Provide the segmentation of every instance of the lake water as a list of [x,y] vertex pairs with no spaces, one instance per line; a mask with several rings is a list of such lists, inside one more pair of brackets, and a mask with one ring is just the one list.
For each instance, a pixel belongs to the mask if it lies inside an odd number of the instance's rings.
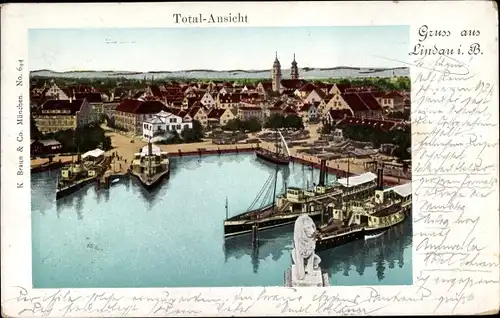
[[[217,156],[172,158],[171,178],[152,193],[146,193],[134,179],[125,178],[108,189],[97,192],[93,185],[55,202],[57,171],[33,174],[31,179],[32,193],[32,205],[33,283],[35,288],[202,287],[254,286],[283,286],[284,272],[291,264],[291,250],[293,225],[260,233],[260,249],[255,253],[250,246],[249,235],[223,241],[226,196],[228,200],[230,216],[246,211],[276,167],[257,160],[253,154],[238,154]],[[412,284],[412,244],[411,220],[378,238],[368,241],[360,240],[319,254],[322,259],[321,267],[329,272],[331,285],[397,285]],[[284,184],[304,187],[318,181],[320,171],[298,164],[290,164],[289,168],[280,168],[276,192],[284,192]],[[329,175],[331,182],[336,177]]]

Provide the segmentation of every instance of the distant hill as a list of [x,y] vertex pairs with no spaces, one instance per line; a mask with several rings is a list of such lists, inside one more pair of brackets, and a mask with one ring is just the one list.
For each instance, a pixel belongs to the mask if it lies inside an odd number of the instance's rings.
[[[270,70],[235,70],[221,71],[204,69],[196,70],[172,71],[135,72],[129,71],[98,71],[84,70],[80,71],[58,72],[44,69],[31,71],[30,76],[58,77],[75,78],[111,78],[124,77],[130,79],[142,79],[146,76],[148,78],[155,77],[155,79],[170,78],[188,78],[221,79],[249,79],[270,78]],[[409,76],[409,68],[405,67],[393,68],[369,68],[347,67],[319,68],[313,68],[305,67],[299,70],[300,77],[306,79],[345,78],[351,77],[355,78],[372,77]],[[290,71],[289,69],[282,69],[283,78],[288,78]]]

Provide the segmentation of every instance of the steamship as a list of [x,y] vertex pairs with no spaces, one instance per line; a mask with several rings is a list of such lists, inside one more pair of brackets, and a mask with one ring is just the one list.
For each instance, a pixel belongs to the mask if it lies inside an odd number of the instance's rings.
[[130,168],[130,173],[138,179],[143,187],[148,190],[154,189],[166,177],[168,177],[170,171],[168,153],[162,152],[160,148],[152,144],[150,140],[149,140],[147,145],[143,147],[139,153],[136,153]]
[[[226,208],[226,218],[224,221],[224,236],[229,237],[252,232],[256,227],[259,231],[269,229],[294,223],[298,216],[304,213],[308,214],[312,219],[321,224],[327,221],[325,207],[332,202],[348,201],[357,196],[367,197],[373,192],[377,185],[375,181],[376,175],[370,172],[354,177],[350,177],[351,183],[347,177],[347,186],[343,178],[330,184],[325,184],[325,177],[327,172],[326,160],[322,160],[320,166],[320,175],[318,184],[311,189],[303,189],[295,187],[290,187],[286,189],[284,194],[276,196],[276,185],[278,166],[275,171],[268,179],[256,198],[246,212],[229,218],[228,213]],[[253,208],[262,196],[267,197],[274,188],[272,204],[264,204],[259,208]]]
[[[320,251],[332,248],[359,239],[369,239],[375,237],[381,236],[389,229],[403,222],[411,213],[412,200],[411,193],[411,182],[389,188],[383,188],[383,169],[377,169],[377,184],[375,190],[369,196],[358,195],[347,200],[342,200],[330,203],[327,207],[324,218],[328,220],[327,222],[322,222],[319,227],[316,234],[317,238],[316,246],[316,250]],[[350,188],[358,185],[360,180],[351,180],[357,178],[355,177],[350,180],[350,185],[345,184],[344,187]],[[340,179],[339,183],[346,183],[346,180]]]

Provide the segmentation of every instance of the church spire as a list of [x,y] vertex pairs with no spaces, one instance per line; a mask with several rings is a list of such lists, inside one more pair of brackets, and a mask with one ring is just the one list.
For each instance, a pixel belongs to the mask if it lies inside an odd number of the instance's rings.
[[299,75],[299,73],[297,63],[295,59],[295,52],[293,55],[293,59],[291,67],[291,75],[290,73],[291,79],[298,79]]

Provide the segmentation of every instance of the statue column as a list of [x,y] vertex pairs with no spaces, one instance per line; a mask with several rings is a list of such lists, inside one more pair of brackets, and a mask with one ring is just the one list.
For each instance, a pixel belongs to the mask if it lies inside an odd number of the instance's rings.
[[292,287],[302,286],[309,287],[325,287],[329,286],[328,274],[322,272],[319,266],[321,259],[318,255],[315,254],[316,240],[316,227],[312,219],[306,214],[302,214],[297,219],[295,223],[294,232],[292,256],[293,265],[285,271],[285,287]]

